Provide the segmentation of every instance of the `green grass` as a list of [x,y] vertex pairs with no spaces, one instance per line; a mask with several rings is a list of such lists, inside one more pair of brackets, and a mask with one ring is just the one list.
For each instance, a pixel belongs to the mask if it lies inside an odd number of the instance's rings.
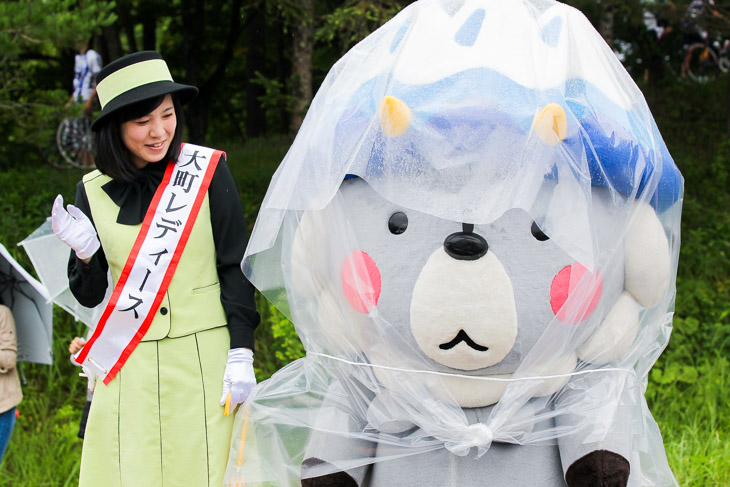
[[[681,486],[730,486],[730,411],[726,395],[730,365],[727,356],[714,356],[701,357],[697,373],[691,372],[684,378],[675,376],[673,380],[653,379],[648,392],[650,408],[661,430],[669,463]],[[694,365],[680,363],[679,367],[690,368]],[[653,370],[662,370],[663,361]],[[677,346],[682,346],[677,339]]]
[[730,443],[727,433],[710,430],[703,424],[692,423],[687,425],[665,427],[664,438],[668,458],[680,486],[730,486]]

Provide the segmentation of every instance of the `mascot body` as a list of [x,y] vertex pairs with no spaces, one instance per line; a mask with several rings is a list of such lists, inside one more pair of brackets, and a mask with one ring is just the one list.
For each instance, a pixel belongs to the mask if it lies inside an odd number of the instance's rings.
[[348,53],[331,71],[313,103],[298,136],[272,181],[244,261],[244,270],[254,284],[292,318],[308,354],[261,384],[238,415],[227,476],[231,484],[328,486],[435,485],[677,485],[667,465],[658,431],[642,397],[648,371],[669,339],[683,182],[635,85],[580,12],[551,1],[432,1],[416,2]]

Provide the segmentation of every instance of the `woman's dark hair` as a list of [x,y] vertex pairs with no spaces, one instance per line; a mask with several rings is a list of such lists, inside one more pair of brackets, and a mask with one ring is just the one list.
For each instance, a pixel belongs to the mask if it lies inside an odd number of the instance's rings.
[[[95,134],[96,148],[95,163],[100,172],[116,180],[130,182],[140,177],[143,171],[133,164],[130,153],[121,138],[121,125],[126,122],[143,117],[153,111],[161,105],[166,95],[142,101],[123,108],[109,117]],[[184,122],[182,107],[176,94],[171,94],[177,121],[175,132],[167,153],[163,160],[177,160],[182,142]]]

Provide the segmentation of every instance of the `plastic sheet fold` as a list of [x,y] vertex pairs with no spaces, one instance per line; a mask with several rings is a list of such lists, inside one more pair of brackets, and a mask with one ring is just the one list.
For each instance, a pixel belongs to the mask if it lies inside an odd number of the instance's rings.
[[[299,485],[300,480],[345,472],[360,485],[417,485],[421,474],[437,485],[465,485],[488,472],[495,486],[539,469],[545,485],[560,485],[569,466],[595,450],[613,451],[631,463],[630,485],[677,485],[665,459],[661,436],[643,398],[649,371],[670,338],[675,291],[683,183],[641,93],[605,43],[581,13],[558,2],[537,0],[417,1],[357,45],[334,65],[315,97],[297,137],[274,176],[263,203],[242,266],[250,281],[292,320],[308,354],[260,384],[237,414],[226,481],[229,485]],[[450,473],[429,471],[435,465],[458,465]]]

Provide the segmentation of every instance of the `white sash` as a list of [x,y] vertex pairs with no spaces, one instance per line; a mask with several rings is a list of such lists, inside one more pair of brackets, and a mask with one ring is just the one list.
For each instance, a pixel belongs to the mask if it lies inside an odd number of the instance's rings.
[[149,329],[172,278],[193,226],[222,152],[190,144],[183,144],[177,163],[169,162],[162,181],[151,202],[138,235],[106,308],[92,336],[74,359],[86,372],[101,376],[105,385],[111,381]]

